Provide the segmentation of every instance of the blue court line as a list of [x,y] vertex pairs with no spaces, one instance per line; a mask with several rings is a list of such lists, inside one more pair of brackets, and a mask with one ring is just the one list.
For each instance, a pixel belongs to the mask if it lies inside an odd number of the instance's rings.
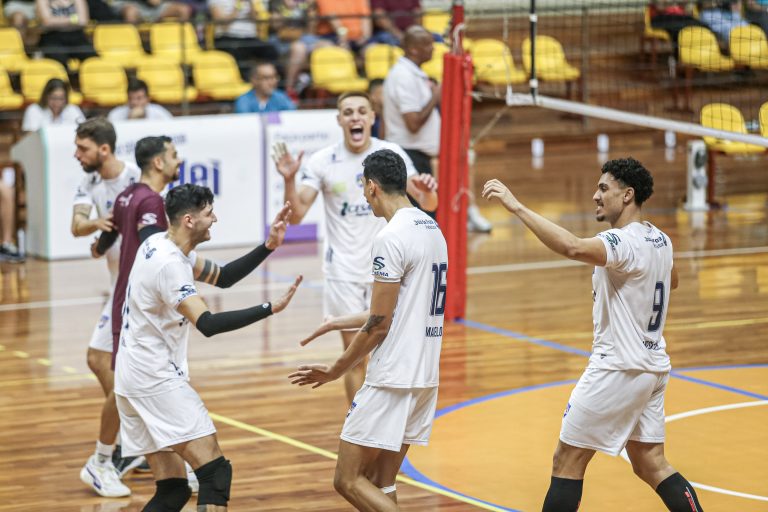
[[[686,375],[681,374],[676,371],[673,371],[669,374],[673,377],[683,380],[700,384],[714,388],[762,400],[768,400],[768,396],[717,383],[700,379]],[[735,368],[734,366],[729,369]]]

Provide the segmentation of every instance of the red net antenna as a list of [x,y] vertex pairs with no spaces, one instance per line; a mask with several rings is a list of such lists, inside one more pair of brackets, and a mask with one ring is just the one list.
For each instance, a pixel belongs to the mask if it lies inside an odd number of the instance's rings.
[[442,116],[439,165],[440,197],[437,219],[447,242],[449,262],[445,315],[448,320],[464,318],[466,302],[466,271],[468,184],[468,156],[472,99],[472,80],[473,70],[471,57],[463,51],[461,41],[464,18],[463,0],[454,0],[451,28],[454,49],[444,55],[441,110]]

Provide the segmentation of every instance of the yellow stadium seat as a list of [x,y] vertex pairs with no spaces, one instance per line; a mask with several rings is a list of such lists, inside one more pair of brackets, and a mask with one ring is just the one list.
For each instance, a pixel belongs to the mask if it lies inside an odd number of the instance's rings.
[[332,46],[328,46],[315,49],[311,54],[310,61],[310,71],[315,86],[324,89],[334,94],[339,94],[349,91],[366,91],[369,82],[357,74],[353,55],[350,51],[343,48]]
[[722,55],[719,45],[715,36],[709,29],[697,26],[690,26],[682,29],[678,37],[680,64],[705,72],[718,72],[729,71],[734,68],[734,61],[729,57]]
[[[536,58],[536,73],[539,80],[563,82],[573,81],[580,78],[581,74],[579,69],[567,62],[561,43],[556,39],[550,36],[540,35],[536,37],[535,60]],[[523,42],[522,47],[522,53],[523,67],[528,75],[531,71],[531,42],[530,38],[526,38]]]
[[365,50],[365,70],[366,76],[369,80],[376,79],[384,79],[388,73],[390,69],[398,59],[404,55],[404,51],[399,47],[383,44],[375,44],[368,46]]
[[86,59],[82,64],[79,71],[81,91],[85,100],[92,101],[101,106],[114,106],[123,104],[127,102],[127,78],[124,69],[117,63],[97,57]]
[[451,19],[451,15],[450,12],[429,10],[422,15],[422,26],[430,32],[445,36],[449,28]]
[[650,44],[651,54],[651,62],[654,66],[657,61],[657,42],[667,43],[671,42],[668,32],[662,29],[658,29],[651,26],[651,10],[649,5],[644,8],[644,28],[641,34],[640,46],[643,53],[646,51],[646,43]]
[[[701,110],[700,117],[702,126],[742,134],[747,134],[744,118],[739,110],[731,105],[722,103],[714,103],[705,105]],[[763,147],[744,143],[720,139],[713,137],[704,137],[704,140],[710,150],[728,154],[761,153],[765,151]]]
[[150,44],[152,55],[157,56],[166,57],[173,60],[177,63],[192,64],[197,56],[202,50],[199,45],[195,31],[190,23],[186,23],[182,24],[173,22],[167,23],[156,23],[151,25],[150,32]]
[[0,65],[8,72],[20,72],[26,62],[29,60],[25,52],[21,36],[16,28],[0,28]]
[[495,85],[504,85],[508,83],[519,84],[525,82],[527,78],[527,74],[515,66],[510,50],[503,42],[493,39],[479,39],[472,42],[471,51],[477,81],[489,83]]
[[759,112],[759,116],[760,132],[762,136],[768,138],[768,101],[761,106]]
[[166,57],[152,57],[144,60],[137,69],[137,77],[147,83],[151,98],[161,103],[180,103],[186,99],[186,101],[194,101],[197,96],[197,90],[191,86],[185,86],[183,70],[178,62],[172,58]]
[[13,91],[7,71],[4,68],[0,67],[0,110],[12,110],[20,108],[24,102],[23,96]]
[[126,24],[108,25],[110,24],[100,24],[95,27],[93,38],[94,47],[99,55],[103,58],[109,60],[118,64],[125,68],[133,68],[137,67],[140,61],[147,57],[142,45],[140,36],[138,30],[134,25]]
[[444,64],[443,59],[444,55],[450,51],[449,47],[443,43],[434,43],[434,48],[431,60],[421,65],[422,70],[431,78],[441,83],[443,76],[443,66]]
[[[63,65],[57,61],[49,59],[34,59],[27,62],[21,70],[21,85],[22,93],[26,100],[32,102],[39,102],[41,94],[47,82],[52,78],[57,78],[69,83],[68,75]],[[82,94],[70,90],[69,97],[69,103],[79,105],[82,101]]]
[[234,58],[229,53],[218,51],[205,51],[196,57],[193,67],[193,76],[196,87],[200,93],[209,96],[215,100],[233,100],[251,89],[251,85],[242,81],[239,69]]
[[729,44],[731,56],[736,63],[747,66],[754,69],[768,69],[768,43],[766,35],[760,27],[753,25],[747,25],[734,28],[730,33],[730,42]]

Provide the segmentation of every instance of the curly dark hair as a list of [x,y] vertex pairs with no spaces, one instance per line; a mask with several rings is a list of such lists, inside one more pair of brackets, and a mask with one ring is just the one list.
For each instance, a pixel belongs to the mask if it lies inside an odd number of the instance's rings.
[[370,154],[363,162],[364,174],[365,180],[370,179],[377,183],[386,194],[406,194],[407,175],[405,163],[402,157],[392,150],[386,149],[381,149]]
[[187,213],[194,212],[200,212],[208,205],[213,203],[214,197],[212,192],[209,188],[202,186],[188,183],[183,185],[174,187],[167,193],[165,201],[165,210],[171,224],[176,225],[181,216]]
[[609,173],[624,186],[633,188],[635,193],[634,198],[635,203],[640,207],[653,193],[653,178],[648,170],[638,161],[630,157],[628,158],[611,160],[605,163],[602,168],[602,173]]

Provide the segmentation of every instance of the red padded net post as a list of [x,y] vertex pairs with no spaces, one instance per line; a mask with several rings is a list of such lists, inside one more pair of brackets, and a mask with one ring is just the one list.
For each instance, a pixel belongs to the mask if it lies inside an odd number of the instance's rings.
[[[451,52],[444,55],[441,113],[442,117],[439,166],[439,205],[437,213],[437,220],[446,239],[448,250],[449,263],[445,317],[449,320],[464,318],[466,301],[466,270],[468,183],[468,152],[470,136],[470,123],[472,100],[472,62],[470,56],[461,52],[457,54]],[[453,26],[463,21],[463,6],[454,4]],[[453,47],[461,48],[460,42]]]

